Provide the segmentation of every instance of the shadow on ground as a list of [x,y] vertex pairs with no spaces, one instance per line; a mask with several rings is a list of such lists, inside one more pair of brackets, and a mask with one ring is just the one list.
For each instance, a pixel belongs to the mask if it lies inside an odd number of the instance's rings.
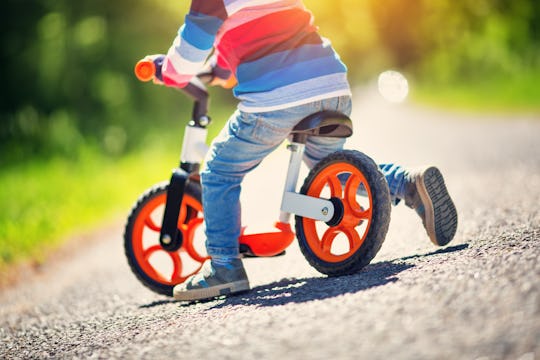
[[467,249],[470,245],[465,243],[466,244],[461,244],[444,248],[439,249],[435,251],[424,254],[417,254],[404,257],[394,260],[392,261],[405,261],[409,260],[422,258],[431,256],[435,255],[444,254],[455,252]]
[[397,274],[414,266],[404,263],[382,262],[367,266],[362,272],[353,275],[337,277],[320,277],[293,279],[283,279],[279,281],[265,285],[253,288],[250,292],[227,298],[222,302],[211,308],[219,308],[234,305],[253,305],[263,307],[279,306],[291,303],[302,303],[317,300],[321,300],[347,294],[351,294],[398,281]]
[[[195,302],[179,302],[181,307],[190,306],[197,303],[217,303],[208,309],[215,309],[238,305],[253,305],[263,307],[279,306],[291,303],[301,303],[335,297],[342,295],[356,293],[398,281],[397,274],[415,266],[404,261],[463,250],[469,247],[467,243],[437,250],[429,253],[409,256],[393,260],[370,264],[357,274],[338,277],[318,277],[294,279],[285,279],[265,285],[254,287],[248,292],[221,298]],[[176,300],[167,299],[140,306],[140,308],[149,308],[172,303]]]

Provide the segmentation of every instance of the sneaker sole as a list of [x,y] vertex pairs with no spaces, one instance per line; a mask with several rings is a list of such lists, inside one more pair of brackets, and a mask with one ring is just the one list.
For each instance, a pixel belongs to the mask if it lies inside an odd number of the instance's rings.
[[458,218],[456,208],[448,192],[442,175],[436,167],[431,167],[426,170],[421,178],[421,181],[417,182],[417,189],[421,199],[425,207],[426,229],[431,241],[436,245],[443,246],[449,243],[453,238],[457,229]]
[[187,301],[202,300],[236,293],[245,291],[250,290],[249,281],[247,280],[243,280],[234,282],[221,285],[218,285],[206,288],[186,290],[182,291],[173,290],[173,296],[176,300]]

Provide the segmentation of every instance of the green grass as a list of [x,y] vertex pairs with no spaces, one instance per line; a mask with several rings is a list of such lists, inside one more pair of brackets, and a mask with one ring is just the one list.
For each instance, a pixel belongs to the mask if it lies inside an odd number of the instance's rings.
[[[0,284],[4,270],[20,263],[28,261],[40,263],[46,260],[48,255],[72,236],[79,233],[88,231],[112,221],[123,221],[142,192],[157,182],[169,179],[172,168],[178,165],[183,125],[179,124],[174,129],[164,130],[154,129],[154,133],[148,135],[140,150],[119,158],[112,158],[93,148],[87,147],[80,149],[74,159],[60,158],[45,160],[35,160],[1,169],[0,174]],[[232,109],[228,106],[218,103],[213,112],[214,123],[209,129],[208,139],[215,137]]]
[[154,148],[116,160],[106,157],[95,151],[88,149],[83,152],[77,161],[62,159],[55,159],[43,162],[36,161],[8,169],[0,174],[0,201],[2,208],[0,215],[0,268],[26,260],[43,261],[48,253],[61,243],[63,239],[74,233],[87,230],[104,222],[127,215],[131,205],[145,188],[156,182],[167,179],[171,169],[176,163],[176,151],[167,152],[165,148]]
[[447,109],[480,112],[517,113],[540,113],[540,69],[532,72],[518,74],[512,77],[495,77],[480,81],[466,83],[439,85],[424,83],[415,84],[411,94],[414,101],[420,104]]

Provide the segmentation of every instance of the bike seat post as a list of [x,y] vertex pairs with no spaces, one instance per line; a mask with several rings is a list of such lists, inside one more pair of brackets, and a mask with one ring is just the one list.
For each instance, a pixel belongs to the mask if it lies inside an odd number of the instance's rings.
[[[285,194],[289,192],[295,192],[297,185],[302,161],[305,150],[305,136],[303,139],[299,139],[293,136],[293,140],[287,147],[291,152],[286,178],[283,194],[282,201],[282,205],[284,198]],[[282,210],[280,213],[279,221],[283,223],[289,223],[291,214]]]

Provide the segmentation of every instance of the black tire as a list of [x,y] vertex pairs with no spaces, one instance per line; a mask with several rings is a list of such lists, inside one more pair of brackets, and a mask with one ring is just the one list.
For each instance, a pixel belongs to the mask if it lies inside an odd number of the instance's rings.
[[[141,283],[151,290],[161,295],[172,296],[174,287],[177,283],[166,283],[160,281],[144,270],[144,267],[137,258],[135,251],[136,246],[135,242],[138,241],[138,235],[134,233],[136,221],[147,205],[158,197],[166,196],[168,187],[168,182],[157,184],[142,194],[133,207],[128,218],[125,228],[124,237],[124,250],[131,270]],[[185,191],[185,195],[189,195],[200,204],[201,202],[201,188],[199,183],[188,182]],[[191,207],[187,206],[186,222],[196,217],[199,211]],[[186,247],[184,242],[182,248]]]
[[[355,273],[370,263],[382,246],[389,227],[391,208],[390,196],[386,179],[375,162],[363,153],[357,151],[343,150],[332,154],[326,157],[313,168],[305,180],[300,192],[312,196],[321,196],[321,184],[325,183],[327,176],[335,177],[333,186],[336,190],[332,192],[331,197],[340,199],[344,207],[345,216],[331,226],[323,222],[297,216],[295,217],[296,233],[301,251],[308,262],[321,273],[331,276],[341,276]],[[345,235],[350,249],[344,253],[336,255],[331,253],[331,248],[341,232]],[[368,201],[365,208],[358,202],[356,194],[362,183],[370,189],[371,196],[363,197],[363,201]],[[336,174],[343,175],[349,173],[348,179],[352,179],[348,188],[341,186]],[[353,191],[354,203],[347,207],[350,202],[346,197],[347,190]],[[360,212],[371,215],[363,220],[360,216],[357,223],[353,221]],[[362,241],[355,242],[359,228],[363,228]],[[330,244],[322,244],[330,238]],[[359,181],[358,186],[352,185]],[[349,169],[345,171],[336,169]],[[323,236],[318,235],[323,232]]]

